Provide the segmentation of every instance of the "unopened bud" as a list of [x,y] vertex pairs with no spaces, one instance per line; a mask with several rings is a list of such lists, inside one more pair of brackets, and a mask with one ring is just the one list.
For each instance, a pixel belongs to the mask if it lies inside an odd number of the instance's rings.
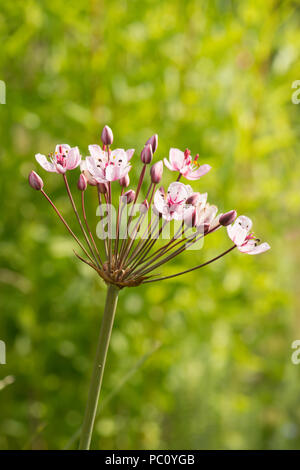
[[119,179],[119,182],[122,187],[128,187],[130,183],[130,179],[128,174],[125,175],[125,176]]
[[113,133],[110,127],[106,125],[105,125],[102,131],[101,135],[101,139],[104,145],[108,145],[108,146],[112,144],[113,142]]
[[144,164],[148,164],[151,163],[153,156],[152,146],[150,144],[146,144],[141,153],[141,159]]
[[87,188],[87,180],[83,173],[81,173],[79,177],[79,179],[77,185],[78,189],[81,191],[85,191]]
[[158,161],[153,165],[152,166],[150,170],[150,174],[152,183],[156,184],[160,182],[162,178],[163,170],[163,163],[162,161]]
[[134,201],[135,197],[135,191],[131,190],[130,190],[125,193],[124,193],[123,197],[126,199],[126,203],[129,204]]
[[139,209],[141,214],[145,214],[149,209],[149,204],[147,200],[145,199],[140,205]]
[[31,171],[28,177],[28,179],[30,186],[36,190],[42,190],[44,184],[42,179],[41,178],[36,172],[32,171]]
[[107,187],[105,183],[98,183],[98,185],[97,185],[100,192],[100,193],[105,194],[107,193]]
[[234,220],[235,220],[237,216],[237,212],[234,210],[232,210],[226,213],[221,215],[219,219],[219,223],[224,226],[226,226],[232,224]]
[[187,205],[191,205],[196,206],[198,205],[202,198],[201,194],[199,192],[195,192],[197,193],[194,193],[190,196],[187,198],[186,203]]
[[157,148],[158,144],[158,136],[159,135],[155,134],[154,135],[150,137],[147,141],[145,145],[149,144],[151,145],[153,154],[154,154]]

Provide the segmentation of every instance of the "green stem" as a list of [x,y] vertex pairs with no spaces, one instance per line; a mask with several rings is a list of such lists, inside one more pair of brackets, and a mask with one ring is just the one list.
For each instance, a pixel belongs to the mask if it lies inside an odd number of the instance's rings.
[[107,353],[109,345],[114,318],[117,304],[119,288],[111,283],[108,287],[105,307],[100,331],[96,355],[93,372],[85,414],[82,429],[79,450],[89,450],[91,439],[98,403],[104,371]]

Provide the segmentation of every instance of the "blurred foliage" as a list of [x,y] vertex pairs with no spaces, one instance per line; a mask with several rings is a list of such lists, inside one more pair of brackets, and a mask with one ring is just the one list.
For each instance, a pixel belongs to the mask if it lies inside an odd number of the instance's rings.
[[[139,153],[146,139],[156,131],[160,137],[156,159],[166,157],[171,146],[200,153],[200,161],[213,165],[213,170],[193,186],[209,193],[209,200],[224,210],[235,208],[253,218],[255,232],[272,245],[272,251],[255,258],[235,252],[209,267],[174,280],[122,291],[104,380],[103,399],[109,396],[133,367],[158,341],[162,344],[134,373],[108,402],[97,420],[92,448],[127,449],[300,448],[300,366],[291,364],[291,342],[300,338],[299,266],[300,144],[299,105],[291,104],[292,83],[300,77],[300,8],[296,1],[154,0],[97,0],[69,2],[58,0],[1,1],[0,30],[2,39],[0,77],[7,85],[6,105],[0,105],[1,159],[0,283],[1,291],[0,338],[7,343],[7,365],[0,365],[1,396],[0,407],[0,449],[32,448],[37,449],[63,448],[82,421],[106,289],[94,272],[74,259],[72,242],[41,195],[28,187],[27,176],[32,167],[43,176],[48,191],[69,220],[74,221],[60,176],[43,173],[34,160],[35,152],[48,153],[59,142],[79,146],[84,156],[88,144],[98,142],[101,128],[107,122],[114,130],[116,147],[137,148],[132,175],[140,172]],[[207,241],[203,250],[183,255],[164,269],[164,274],[187,268],[229,246],[227,235],[221,231]],[[97,203],[91,194],[89,201],[91,218]],[[74,171],[70,178],[75,185],[78,173]]]

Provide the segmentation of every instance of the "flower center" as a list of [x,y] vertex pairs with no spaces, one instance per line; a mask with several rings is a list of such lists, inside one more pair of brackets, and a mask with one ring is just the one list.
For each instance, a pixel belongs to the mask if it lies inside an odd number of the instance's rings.
[[67,148],[65,151],[62,147],[63,146],[59,146],[59,150],[58,152],[56,151],[53,157],[53,154],[50,154],[52,158],[56,163],[57,164],[61,165],[64,169],[66,166],[66,157],[68,152]]
[[248,234],[245,239],[244,244],[243,242],[242,246],[246,245],[249,241],[255,241],[255,247],[259,242],[260,240],[255,236],[253,232],[249,234]]

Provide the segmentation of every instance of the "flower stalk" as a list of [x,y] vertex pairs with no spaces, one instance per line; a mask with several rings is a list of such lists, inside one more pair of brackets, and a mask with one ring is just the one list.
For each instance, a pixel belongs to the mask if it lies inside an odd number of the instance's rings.
[[97,409],[102,383],[107,354],[109,346],[114,319],[117,305],[119,289],[117,286],[110,284],[107,289],[107,293],[105,307],[100,330],[94,365],[87,403],[81,433],[79,449],[82,450],[88,450],[90,446],[92,435]]

